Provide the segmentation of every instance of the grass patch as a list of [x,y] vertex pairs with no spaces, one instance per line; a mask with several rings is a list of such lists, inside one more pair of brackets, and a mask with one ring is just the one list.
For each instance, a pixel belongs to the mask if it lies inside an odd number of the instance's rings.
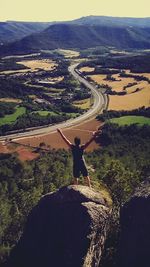
[[32,113],[37,113],[41,116],[42,116],[53,115],[51,116],[59,115],[59,114],[52,111],[35,111]]
[[110,122],[119,124],[120,126],[124,125],[137,124],[143,125],[145,124],[150,125],[150,118],[149,118],[142,116],[121,116],[123,117],[115,118],[111,119]]
[[[37,113],[41,116],[45,116],[49,115],[56,116],[60,115],[60,116],[64,113],[59,112],[61,113],[57,113],[52,111],[35,111],[32,113]],[[65,113],[68,115],[72,118],[77,118],[75,117],[79,116],[79,113]]]
[[0,119],[0,126],[7,124],[11,124],[16,121],[18,117],[24,114],[25,114],[26,110],[26,108],[24,107],[17,107],[15,112],[13,114],[7,115],[4,117]]
[[79,116],[81,114],[79,113],[65,113],[68,114],[71,118],[75,118]]

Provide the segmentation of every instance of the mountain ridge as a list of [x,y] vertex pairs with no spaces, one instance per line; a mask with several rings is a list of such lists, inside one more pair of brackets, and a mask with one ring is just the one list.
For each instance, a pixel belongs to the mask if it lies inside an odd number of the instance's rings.
[[65,24],[60,23],[51,25],[43,31],[39,33],[35,33],[24,38],[20,40],[10,44],[6,46],[1,46],[1,55],[8,54],[17,54],[33,52],[38,52],[42,50],[50,50],[59,48],[68,49],[72,48],[77,49],[84,49],[99,46],[107,46],[114,47],[118,49],[150,49],[150,27],[147,28],[133,27],[109,26],[103,26],[93,25],[91,26],[87,25]]
[[17,21],[9,20],[2,22],[0,22],[0,43],[7,43],[15,41],[25,37],[25,36],[41,31],[45,29],[49,26],[55,24],[70,24],[83,25],[87,25],[92,26],[90,25],[109,26],[121,26],[126,27],[124,26],[139,27],[150,27],[150,17],[142,18],[123,17],[101,16],[95,16],[92,15],[88,16],[79,18],[69,21],[57,21],[43,22],[21,21]]

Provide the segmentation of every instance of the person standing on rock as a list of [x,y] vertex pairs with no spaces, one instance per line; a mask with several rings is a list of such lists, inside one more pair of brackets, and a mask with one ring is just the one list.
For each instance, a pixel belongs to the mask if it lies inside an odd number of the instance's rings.
[[96,136],[100,133],[101,133],[101,130],[94,132],[93,131],[93,135],[86,144],[80,145],[81,141],[79,137],[75,137],[74,140],[74,144],[71,143],[62,132],[60,129],[57,129],[58,133],[60,134],[62,138],[69,147],[71,150],[73,158],[73,168],[74,184],[78,185],[80,174],[82,174],[86,183],[89,187],[91,187],[91,183],[90,179],[86,165],[83,154],[85,149],[91,144],[91,142],[95,140]]

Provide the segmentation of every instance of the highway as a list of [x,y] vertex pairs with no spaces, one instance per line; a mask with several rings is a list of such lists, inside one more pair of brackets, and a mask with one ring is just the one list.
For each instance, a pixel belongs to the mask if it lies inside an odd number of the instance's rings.
[[76,79],[90,89],[93,96],[93,104],[91,108],[86,112],[78,117],[74,119],[70,119],[64,122],[59,123],[54,125],[46,126],[39,128],[31,128],[33,129],[28,131],[17,133],[15,133],[3,136],[0,136],[0,141],[3,141],[7,139],[18,139],[28,137],[56,132],[57,128],[62,128],[60,129],[69,128],[75,126],[77,126],[84,122],[92,119],[105,108],[107,104],[106,102],[107,100],[105,96],[101,92],[96,89],[96,87],[78,74],[75,69],[76,69],[79,63],[78,63],[71,65],[68,69],[69,71],[74,77]]

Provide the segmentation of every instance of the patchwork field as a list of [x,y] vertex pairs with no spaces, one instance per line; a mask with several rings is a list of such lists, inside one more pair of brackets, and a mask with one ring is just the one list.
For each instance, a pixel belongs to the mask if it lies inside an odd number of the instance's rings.
[[150,85],[146,85],[143,89],[135,93],[129,94],[123,96],[113,95],[109,96],[109,105],[108,109],[111,110],[130,110],[138,108],[143,106],[148,107],[150,106]]
[[[141,107],[143,106],[148,107],[150,106],[150,84],[146,81],[137,81],[133,78],[129,77],[130,78],[119,77],[119,74],[114,74],[116,75],[111,75],[118,81],[109,81],[104,79],[106,79],[106,75],[90,75],[89,77],[98,84],[104,84],[112,87],[112,91],[121,92],[126,91],[127,95],[109,95],[109,105],[108,109],[111,110],[130,110]],[[135,75],[139,75],[144,76],[148,78],[150,78],[150,73],[136,74],[132,73]],[[123,87],[133,83],[137,84],[127,87],[124,91]],[[133,74],[128,70],[125,72],[128,73]]]
[[[117,80],[118,81],[113,81],[105,80],[107,75],[99,74],[97,75],[89,75],[90,78],[97,83],[100,84],[108,85],[108,86],[112,87],[112,91],[121,92],[123,91],[123,87],[129,84],[130,83],[136,82],[134,78],[125,78],[119,77],[119,74],[115,74],[111,76]],[[136,88],[139,87],[139,83],[137,83]]]
[[18,64],[24,65],[27,68],[18,70],[13,70],[1,71],[0,74],[14,74],[19,75],[20,73],[35,72],[39,70],[43,70],[47,71],[50,70],[48,71],[54,70],[57,66],[56,62],[52,60],[48,59],[42,59],[36,60],[37,59],[33,60],[24,60],[16,62]]
[[110,122],[119,124],[120,125],[128,125],[133,124],[146,125],[144,124],[150,125],[150,118],[149,118],[142,116],[121,116],[123,117],[115,118],[111,119]]
[[37,71],[37,69],[41,69],[46,71],[51,70],[53,70],[57,65],[54,61],[48,59],[44,59],[40,60],[24,60],[16,63],[21,64],[25,66],[31,70],[29,71]]

